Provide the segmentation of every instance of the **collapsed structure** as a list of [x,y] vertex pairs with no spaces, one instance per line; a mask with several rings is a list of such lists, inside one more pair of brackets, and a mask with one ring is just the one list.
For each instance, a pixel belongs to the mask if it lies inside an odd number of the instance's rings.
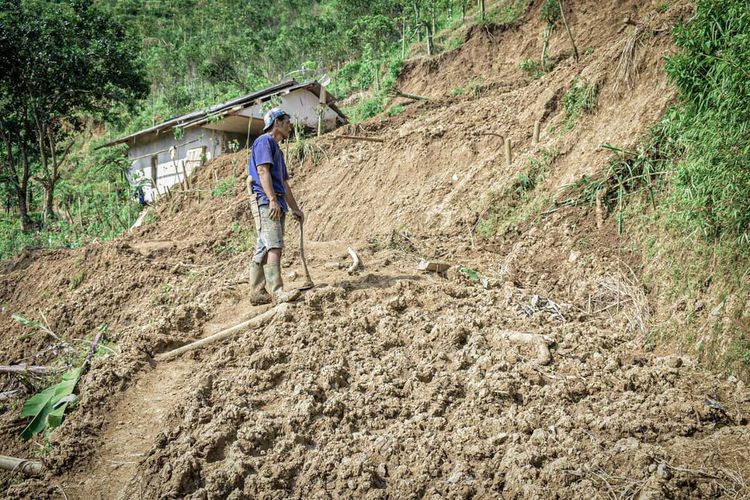
[[141,187],[146,201],[151,201],[175,184],[182,182],[198,167],[207,161],[224,153],[249,147],[253,140],[263,132],[263,114],[267,108],[277,105],[285,109],[296,126],[320,132],[329,131],[347,122],[346,116],[334,105],[335,100],[318,81],[299,83],[294,80],[289,80],[253,93],[197,111],[182,115],[107,143],[102,148],[127,143],[129,147],[128,154],[131,164],[128,175],[131,184]]

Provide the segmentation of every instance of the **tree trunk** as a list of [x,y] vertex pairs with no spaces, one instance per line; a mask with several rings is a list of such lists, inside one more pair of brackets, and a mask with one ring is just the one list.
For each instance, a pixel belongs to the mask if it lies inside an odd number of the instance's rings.
[[17,194],[19,213],[22,231],[26,232],[30,231],[32,227],[32,223],[28,213],[27,197],[27,193],[17,187]]
[[50,222],[56,219],[56,215],[54,211],[54,195],[55,183],[47,183],[49,184],[44,186],[45,199],[44,210],[44,216],[45,222]]
[[429,55],[433,55],[434,51],[434,47],[433,34],[431,26],[429,23],[426,23],[427,45],[427,54]]

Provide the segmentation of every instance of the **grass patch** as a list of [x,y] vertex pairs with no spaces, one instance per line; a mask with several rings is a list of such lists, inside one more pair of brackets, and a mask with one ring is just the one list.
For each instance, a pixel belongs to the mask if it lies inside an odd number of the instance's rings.
[[578,119],[585,113],[590,113],[594,111],[596,107],[599,88],[597,83],[590,83],[577,77],[573,82],[570,88],[563,96],[563,104],[565,112],[565,116],[563,124],[563,131],[566,132],[573,129]]
[[553,161],[559,156],[559,152],[549,149],[542,149],[537,157],[530,158],[524,170],[516,175],[512,183],[507,186],[504,190],[492,193],[486,210],[477,223],[476,232],[481,236],[487,238],[504,233],[511,228],[528,220],[541,211],[550,201],[550,197],[535,193],[537,187],[545,180],[546,170]]
[[388,111],[388,115],[391,116],[396,116],[402,113],[406,110],[406,106],[398,104],[400,105],[398,105],[392,106]]
[[487,20],[501,25],[507,25],[512,24],[519,20],[529,7],[532,2],[529,0],[513,0],[506,5],[497,8],[490,11],[487,17]]
[[86,276],[86,270],[82,270],[70,276],[69,283],[69,290],[73,290],[77,289],[84,280]]
[[254,249],[256,240],[256,232],[254,227],[250,227],[244,226],[238,223],[234,222],[231,227],[231,232],[230,237],[225,240],[217,249],[217,254],[222,254],[235,255],[247,252]]
[[539,62],[531,58],[527,58],[522,60],[519,64],[519,68],[529,77],[533,79],[537,79],[542,77],[545,73],[541,66]]
[[233,177],[227,177],[219,180],[215,186],[212,191],[212,195],[214,198],[223,197],[228,197],[234,195],[235,188],[237,183],[236,178],[232,176]]

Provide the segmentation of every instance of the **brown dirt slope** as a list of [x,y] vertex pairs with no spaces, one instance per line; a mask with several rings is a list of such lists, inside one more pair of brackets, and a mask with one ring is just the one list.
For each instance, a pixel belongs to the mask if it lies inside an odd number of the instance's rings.
[[[556,70],[538,80],[527,80],[517,69],[518,60],[537,54],[541,29],[536,1],[524,20],[511,28],[474,29],[457,51],[408,63],[400,87],[432,97],[395,117],[371,120],[358,132],[384,137],[384,145],[344,141],[330,136],[309,142],[307,160],[293,163],[295,190],[309,216],[309,264],[317,285],[274,323],[170,362],[155,362],[152,356],[257,314],[241,280],[253,236],[243,188],[247,151],[219,158],[198,172],[191,191],[160,201],[153,222],[116,240],[75,250],[31,251],[4,265],[0,279],[0,358],[5,362],[54,363],[64,348],[41,332],[33,333],[10,319],[14,312],[48,322],[51,330],[79,348],[105,323],[111,352],[97,358],[79,386],[80,400],[48,441],[20,442],[19,400],[1,403],[0,440],[4,454],[43,459],[48,471],[38,480],[2,473],[0,486],[9,498],[402,498],[426,497],[595,498],[736,498],[747,496],[750,395],[742,380],[708,373],[691,356],[650,352],[643,341],[651,325],[651,306],[637,275],[639,260],[627,250],[610,220],[598,231],[592,214],[576,209],[555,212],[533,224],[512,228],[499,238],[481,239],[472,229],[492,198],[545,149],[556,152],[537,191],[548,203],[560,186],[603,165],[607,156],[595,150],[605,141],[631,146],[672,99],[661,71],[661,57],[670,50],[667,28],[685,12],[677,5],[659,15],[655,2],[612,2],[608,13],[598,2],[578,2],[570,21],[585,55],[577,65],[562,54],[568,47],[559,33],[551,41]],[[636,89],[617,95],[612,88],[619,44],[627,34],[615,20],[626,11],[636,20],[654,14],[654,34],[642,45],[640,76]],[[562,132],[562,97],[576,76],[600,85],[597,112],[582,116],[571,131]],[[506,340],[502,333],[510,330],[545,335],[551,343],[551,362],[540,365],[536,348]],[[456,263],[446,277],[415,272],[420,257]],[[301,276],[294,235],[297,227],[290,223],[284,266]],[[496,136],[474,135],[489,132],[510,136],[516,145],[516,161],[507,167]],[[365,268],[351,276],[346,271],[348,246],[358,249]],[[212,196],[214,176],[236,180],[226,196]],[[543,120],[543,143],[532,145],[530,123]],[[483,77],[476,91],[459,96],[451,90]],[[460,264],[480,271],[484,279],[477,283],[457,270]],[[3,377],[0,391],[17,386],[17,380]]]

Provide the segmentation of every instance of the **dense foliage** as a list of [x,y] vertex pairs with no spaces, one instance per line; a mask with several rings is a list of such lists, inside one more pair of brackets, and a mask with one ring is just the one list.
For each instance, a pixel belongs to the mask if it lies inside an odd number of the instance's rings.
[[669,60],[667,67],[668,74],[679,90],[682,100],[680,108],[673,111],[665,120],[669,136],[684,157],[677,170],[674,186],[674,202],[678,209],[676,213],[677,223],[684,228],[697,230],[710,239],[733,239],[746,248],[750,241],[750,3],[746,0],[698,0],[696,14],[687,25],[678,27],[675,32],[675,42],[683,50]]

